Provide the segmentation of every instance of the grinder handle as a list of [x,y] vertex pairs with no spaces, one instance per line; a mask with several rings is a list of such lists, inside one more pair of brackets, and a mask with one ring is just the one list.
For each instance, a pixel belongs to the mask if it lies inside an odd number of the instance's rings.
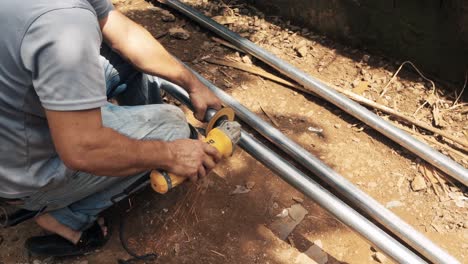
[[[188,178],[179,176],[163,171],[153,170],[150,175],[151,183],[153,190],[161,194],[165,194],[171,189],[175,187],[183,182]],[[211,145],[217,149],[221,154],[223,158],[231,155],[233,151],[233,143],[229,137],[221,130],[217,128],[211,130],[203,141]]]

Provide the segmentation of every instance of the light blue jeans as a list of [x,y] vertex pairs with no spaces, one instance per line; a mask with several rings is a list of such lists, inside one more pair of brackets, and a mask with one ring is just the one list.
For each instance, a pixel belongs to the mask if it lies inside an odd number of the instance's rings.
[[[162,80],[156,77],[143,74],[137,71],[107,47],[103,47],[101,60],[104,68],[106,81],[108,98],[116,98],[125,106],[109,104],[101,108],[103,125],[131,138],[145,140],[159,140],[170,141],[189,137],[190,131],[183,112],[178,108],[172,105],[162,104],[160,88]],[[98,214],[113,204],[112,197],[119,194],[142,177],[148,177],[148,173],[124,177],[116,177],[98,176],[83,172],[77,171],[62,187],[37,193],[25,199],[25,204],[24,208],[36,210],[44,209],[61,223],[75,230],[84,230],[97,219]],[[118,200],[125,198],[121,196]],[[157,148],[153,151],[157,153]]]

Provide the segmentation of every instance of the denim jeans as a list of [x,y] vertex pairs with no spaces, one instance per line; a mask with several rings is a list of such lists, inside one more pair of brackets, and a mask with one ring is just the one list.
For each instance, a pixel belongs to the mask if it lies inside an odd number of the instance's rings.
[[[131,138],[137,139],[170,141],[189,137],[190,131],[183,112],[175,106],[162,104],[160,88],[162,80],[156,77],[140,73],[107,47],[103,47],[101,59],[105,74],[108,98],[117,98],[120,105],[109,104],[101,108],[103,125]],[[147,177],[147,172],[126,177],[116,177],[100,176],[78,171],[60,187],[52,190],[40,191],[25,199],[24,208],[31,210],[39,210],[44,209],[61,223],[75,230],[84,230],[97,219],[99,213],[113,204],[111,198],[124,190],[142,177]]]

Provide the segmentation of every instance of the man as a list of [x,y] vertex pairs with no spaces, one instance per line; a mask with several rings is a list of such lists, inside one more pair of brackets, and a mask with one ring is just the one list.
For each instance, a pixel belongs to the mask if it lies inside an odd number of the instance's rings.
[[[207,108],[220,109],[220,102],[195,76],[176,60],[144,29],[114,9],[110,0],[1,0],[0,5],[0,118],[0,197],[10,203],[19,204],[22,208],[42,211],[35,219],[41,227],[56,234],[27,239],[26,248],[34,254],[60,256],[83,254],[103,245],[107,238],[104,221],[98,221],[98,213],[112,205],[111,199],[151,170],[160,169],[194,179],[205,176],[219,161],[220,155],[214,148],[199,140],[188,139],[190,131],[182,112],[174,106],[160,104],[159,87],[170,81],[186,89],[190,96],[198,119],[202,120]],[[106,101],[111,97],[116,97],[121,105],[112,105]]]

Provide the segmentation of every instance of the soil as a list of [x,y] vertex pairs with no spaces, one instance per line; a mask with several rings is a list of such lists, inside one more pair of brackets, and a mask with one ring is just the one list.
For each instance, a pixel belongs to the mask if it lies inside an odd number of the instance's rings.
[[[12,228],[0,230],[0,263],[117,263],[117,259],[130,258],[120,245],[118,233],[119,222],[125,220],[124,235],[130,247],[139,253],[158,252],[158,260],[146,260],[139,263],[316,263],[302,253],[315,244],[323,250],[329,263],[392,263],[389,259],[384,260],[368,243],[312,201],[290,186],[238,147],[232,157],[222,162],[208,178],[196,184],[185,184],[165,195],[157,195],[148,188],[106,213],[113,221],[113,236],[105,247],[90,255],[71,258],[42,258],[27,256],[22,248],[26,238],[43,232],[31,220]],[[114,0],[115,7],[146,28],[163,43],[167,49],[267,121],[278,126],[280,130],[372,197],[387,207],[416,229],[464,263],[468,263],[468,218],[466,189],[442,173],[437,172],[441,179],[437,181],[433,168],[420,159],[329,103],[254,75],[230,68],[209,64],[203,59],[214,58],[253,64],[281,77],[281,75],[255,59],[213,41],[213,35],[164,6],[139,0]],[[210,17],[222,16],[228,27],[317,78],[349,90],[406,114],[425,122],[432,125],[438,119],[438,126],[456,136],[466,140],[468,127],[466,97],[461,97],[453,104],[462,90],[447,83],[436,82],[434,95],[432,85],[413,71],[404,68],[392,83],[383,97],[379,97],[385,86],[401,63],[375,54],[367,54],[364,47],[356,48],[348,47],[277,17],[270,17],[241,1],[194,1],[187,1]],[[299,202],[309,212],[284,242],[270,228],[284,210]],[[432,146],[467,167],[468,161],[465,150],[457,144],[409,126],[420,135],[419,139],[433,138],[450,147],[441,149],[439,144]],[[188,39],[166,34],[170,28],[181,27],[190,35]],[[247,193],[232,194],[237,185],[249,187]],[[414,180],[421,177],[424,184],[419,191]],[[188,110],[189,121],[195,122]],[[322,129],[323,133],[315,133],[315,129]],[[403,124],[393,121],[398,127]]]

